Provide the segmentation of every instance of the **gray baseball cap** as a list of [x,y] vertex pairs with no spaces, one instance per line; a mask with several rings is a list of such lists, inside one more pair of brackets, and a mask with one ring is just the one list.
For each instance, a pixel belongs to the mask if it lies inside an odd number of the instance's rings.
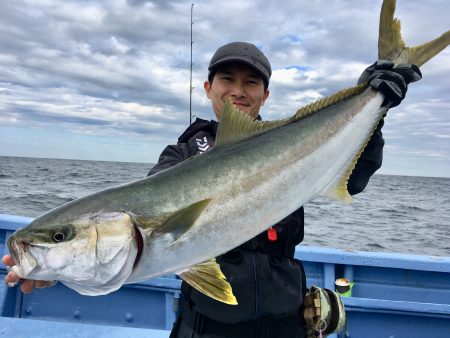
[[238,62],[242,62],[248,65],[260,73],[267,87],[268,87],[269,82],[272,72],[270,63],[266,56],[253,44],[245,42],[232,42],[221,47],[217,50],[211,59],[208,69],[209,71],[208,79],[211,81],[218,67],[223,64],[234,61]]

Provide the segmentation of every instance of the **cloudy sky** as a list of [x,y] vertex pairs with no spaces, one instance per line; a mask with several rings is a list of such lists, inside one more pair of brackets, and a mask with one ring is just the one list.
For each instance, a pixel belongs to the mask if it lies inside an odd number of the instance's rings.
[[[194,50],[192,111],[194,115],[205,119],[213,119],[209,103],[204,94],[203,85],[209,60],[215,50],[223,44],[237,40],[253,42],[265,52],[272,64],[271,96],[262,111],[263,119],[276,119],[290,115],[303,105],[354,84],[364,68],[376,60],[377,52],[378,18],[382,0],[286,0],[173,1],[117,0],[1,0],[0,6],[0,155],[142,162],[154,164],[165,145],[176,142],[179,135],[189,125],[190,5],[195,2],[193,18]],[[435,176],[450,176],[450,47],[422,68],[424,79],[412,85],[402,105],[390,111],[383,130],[386,139],[385,158],[381,173]],[[449,29],[450,2],[446,0],[398,0],[396,15],[402,22],[404,38],[408,45],[416,45],[436,37]]]

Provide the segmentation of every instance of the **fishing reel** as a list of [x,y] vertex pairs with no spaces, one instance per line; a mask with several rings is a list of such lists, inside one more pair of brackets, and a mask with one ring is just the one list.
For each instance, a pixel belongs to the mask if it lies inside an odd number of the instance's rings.
[[307,337],[310,338],[322,337],[332,333],[337,333],[342,330],[346,322],[346,315],[343,302],[339,294],[330,290],[312,286],[304,298],[304,316],[308,330]]

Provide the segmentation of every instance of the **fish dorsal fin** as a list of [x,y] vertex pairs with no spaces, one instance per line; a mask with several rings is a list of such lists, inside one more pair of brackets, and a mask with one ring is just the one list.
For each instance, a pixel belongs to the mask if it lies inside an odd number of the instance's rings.
[[165,234],[170,233],[174,237],[174,241],[178,240],[181,237],[187,232],[188,232],[199,216],[208,205],[211,199],[206,199],[195,203],[169,216],[154,229],[154,234]]
[[285,120],[280,120],[268,122],[263,122],[252,118],[246,113],[241,111],[232,103],[230,99],[226,99],[224,104],[216,138],[215,145],[234,143],[247,138],[284,125],[290,121]]
[[185,271],[178,275],[187,283],[200,292],[218,301],[231,305],[237,305],[237,301],[232,291],[231,286],[226,279],[215,259],[207,261],[191,267],[186,271]]
[[217,134],[215,145],[233,143],[270,130],[278,128],[307,117],[318,111],[326,108],[341,101],[348,99],[361,93],[369,86],[365,83],[353,87],[342,90],[332,95],[316,101],[301,108],[292,116],[288,118],[271,121],[261,121],[252,119],[249,115],[237,109],[229,99],[224,102],[224,107],[222,111],[222,115]]
[[399,20],[394,17],[396,2],[395,0],[385,0],[383,3],[380,16],[379,36],[378,45],[378,58],[381,59],[394,61],[395,64],[412,63],[419,67],[421,66],[436,55],[450,44],[450,30],[446,32],[439,37],[433,40],[418,46],[412,47],[407,47],[401,35],[401,25]]
[[300,108],[291,118],[284,120],[289,122],[296,121],[303,119],[319,111],[327,108],[340,102],[351,98],[361,93],[368,87],[368,83],[364,83],[348,88],[339,91],[334,94],[318,100]]

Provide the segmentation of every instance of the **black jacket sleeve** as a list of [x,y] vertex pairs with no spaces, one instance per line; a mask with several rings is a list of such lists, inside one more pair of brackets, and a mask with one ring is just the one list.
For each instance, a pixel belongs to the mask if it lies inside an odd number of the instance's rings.
[[367,185],[370,178],[381,166],[383,153],[384,141],[382,134],[381,129],[384,124],[384,120],[381,120],[378,125],[375,131],[358,160],[354,169],[350,176],[347,187],[350,194],[354,195],[363,191]]
[[157,164],[152,168],[150,170],[147,176],[150,176],[158,172],[166,169],[180,163],[190,156],[187,147],[186,143],[180,143],[176,145],[170,145],[166,147],[163,151],[160,156]]

